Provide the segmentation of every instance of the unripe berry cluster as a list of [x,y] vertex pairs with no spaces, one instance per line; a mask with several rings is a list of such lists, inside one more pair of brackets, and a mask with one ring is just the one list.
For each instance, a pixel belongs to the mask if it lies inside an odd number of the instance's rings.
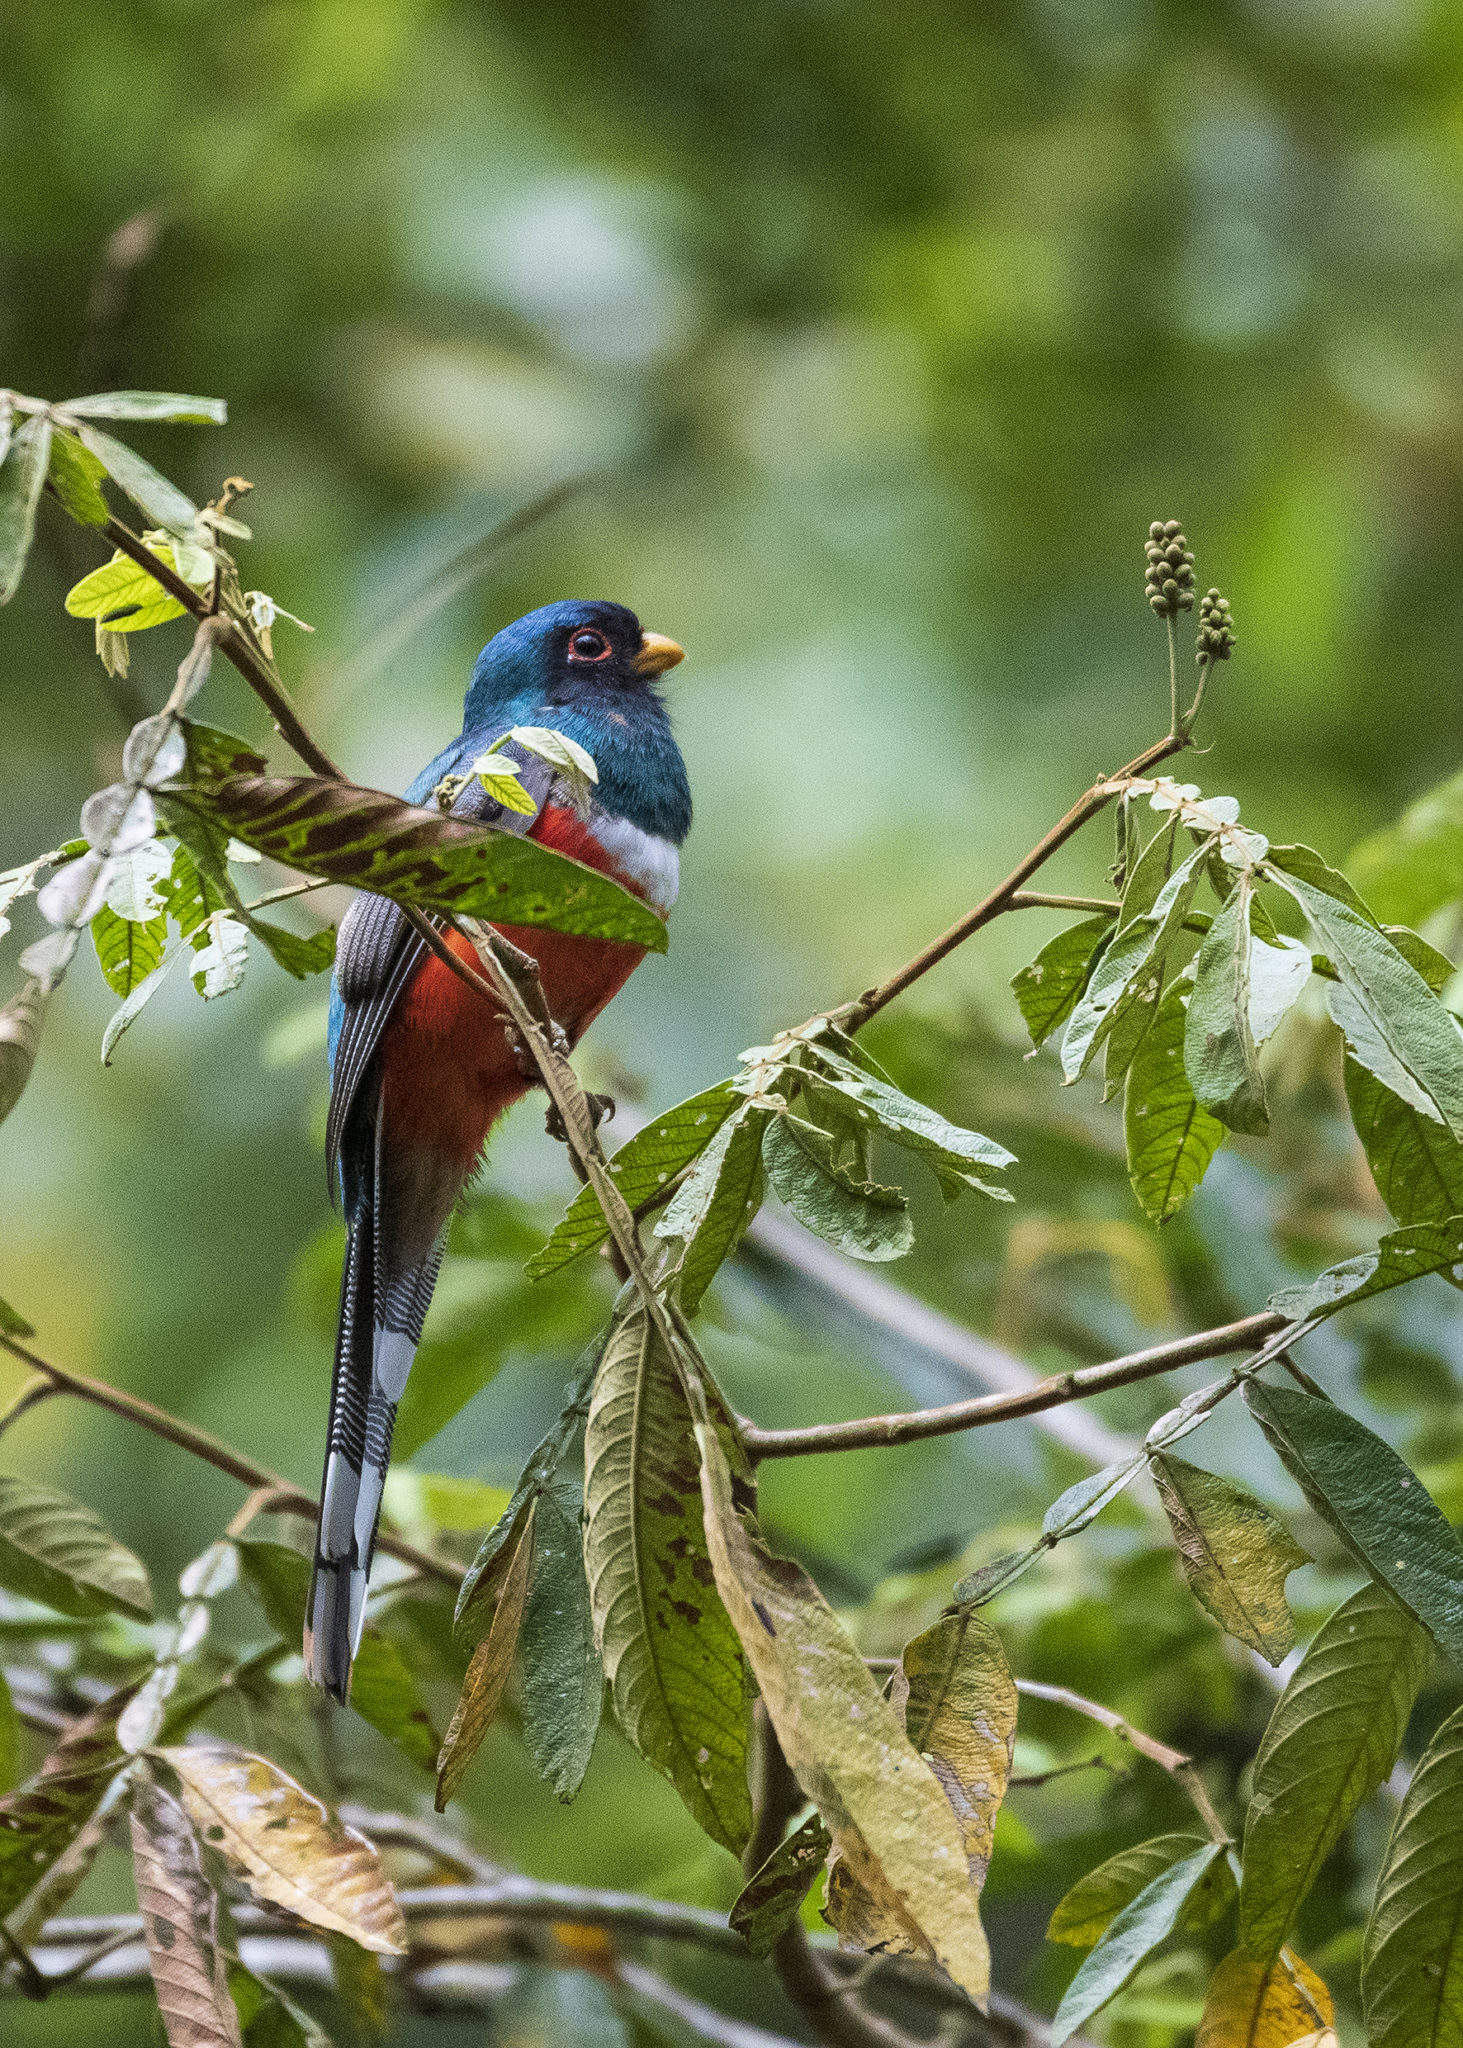
[[1201,600],[1196,660],[1201,663],[1207,660],[1228,660],[1235,644],[1231,607],[1217,588],[1211,588]]
[[1193,553],[1189,550],[1178,520],[1152,523],[1145,551],[1148,563],[1144,591],[1151,607],[1159,617],[1172,618],[1180,611],[1192,609],[1194,601]]

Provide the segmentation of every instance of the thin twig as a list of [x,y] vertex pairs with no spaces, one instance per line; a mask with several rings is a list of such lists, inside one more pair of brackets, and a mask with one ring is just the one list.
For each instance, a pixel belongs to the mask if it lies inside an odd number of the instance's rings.
[[1182,1786],[1214,1841],[1229,1844],[1233,1838],[1214,1808],[1192,1757],[1146,1734],[1114,1711],[1065,1687],[1017,1678],[1017,1693],[1070,1709],[1100,1723],[1142,1755],[1158,1765]]
[[[316,1498],[210,1433],[104,1381],[68,1371],[41,1358],[16,1339],[0,1331],[0,1347],[50,1380],[56,1392],[68,1393],[119,1415],[204,1461],[257,1492],[273,1494],[275,1510],[313,1519],[319,1514]],[[461,1569],[386,1532],[380,1536],[380,1548],[428,1576],[455,1587],[460,1583]]]
[[742,1433],[747,1452],[755,1461],[872,1448],[926,1439],[1026,1416],[1230,1352],[1245,1350],[1286,1325],[1286,1318],[1275,1311],[1264,1311],[1240,1321],[1135,1353],[1110,1362],[1047,1378],[1018,1393],[988,1395],[936,1408],[786,1430],[765,1430],[746,1424]]
[[1054,825],[1000,884],[959,920],[881,984],[833,1013],[846,1031],[856,1031],[983,926],[1008,909],[1024,881],[1112,800],[1114,782],[1143,775],[1188,744],[1183,735],[1172,732],[1145,750],[1114,778],[1101,777]]

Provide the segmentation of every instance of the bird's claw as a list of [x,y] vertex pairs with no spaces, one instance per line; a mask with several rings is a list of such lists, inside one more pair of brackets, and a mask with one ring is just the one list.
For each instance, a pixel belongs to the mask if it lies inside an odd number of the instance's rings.
[[[502,1026],[506,1040],[522,1078],[534,1085],[542,1085],[542,1077],[537,1063],[523,1037],[511,1019],[503,1018]],[[556,1021],[550,1021],[552,1050],[566,1058],[572,1048],[568,1035]]]
[[[603,1122],[611,1120],[615,1114],[616,1106],[614,1098],[607,1094],[586,1093],[585,1098],[590,1110],[593,1128],[597,1130]],[[562,1116],[557,1104],[551,1101],[546,1111],[545,1126],[547,1134],[559,1142],[568,1143],[568,1134]]]

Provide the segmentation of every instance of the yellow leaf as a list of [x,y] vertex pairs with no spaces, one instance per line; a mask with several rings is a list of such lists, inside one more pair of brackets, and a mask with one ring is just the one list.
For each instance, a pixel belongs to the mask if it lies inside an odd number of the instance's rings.
[[983,2006],[989,1987],[990,1958],[962,1835],[934,1773],[916,1752],[838,1620],[801,1567],[768,1554],[735,1510],[726,1460],[696,1384],[706,1534],[717,1586],[747,1654],[784,1753],[808,1797],[814,1800],[851,1872],[882,1911],[895,1919],[956,1983]]
[[444,1811],[493,1721],[512,1667],[528,1592],[535,1508],[531,1506],[523,1518],[487,1635],[475,1650],[464,1678],[462,1690],[438,1759],[437,1812]]
[[1279,1519],[1245,1488],[1174,1457],[1160,1455],[1151,1460],[1151,1470],[1172,1529],[1185,1575],[1195,1596],[1227,1633],[1257,1651],[1272,1665],[1280,1664],[1295,1644],[1295,1623],[1283,1591],[1289,1573],[1311,1560]]
[[1334,2027],[1334,2006],[1325,1984],[1305,1963],[1287,1949],[1269,1968],[1238,1949],[1217,1965],[1210,1982],[1194,2048],[1289,2048],[1307,2038],[1314,2048],[1331,2048],[1315,2036]]
[[500,753],[487,753],[474,762],[474,771],[487,794],[505,809],[516,814],[533,816],[538,806],[519,780],[521,771],[517,763]]
[[227,1745],[170,1748],[154,1752],[180,1779],[185,1808],[204,1841],[217,1850],[257,1896],[277,1904],[317,1926],[348,1935],[360,1945],[380,1953],[401,1954],[407,1947],[404,1921],[374,1847],[364,1836],[340,1823],[311,1794],[266,1759]]
[[[75,584],[65,598],[65,608],[69,615],[101,621],[110,632],[127,633],[142,630],[182,615],[185,607],[162,587],[148,571],[119,550],[112,559]],[[175,567],[173,549],[164,542],[156,542],[153,549],[164,566]]]

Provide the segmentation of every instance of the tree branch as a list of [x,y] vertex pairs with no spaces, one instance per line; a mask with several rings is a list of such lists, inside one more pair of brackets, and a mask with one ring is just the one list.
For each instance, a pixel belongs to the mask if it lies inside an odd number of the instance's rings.
[[1285,1316],[1266,1310],[1237,1322],[1090,1367],[1040,1380],[1027,1391],[990,1395],[931,1409],[786,1430],[765,1430],[747,1424],[741,1433],[748,1452],[755,1461],[881,1447],[939,1436],[1026,1416],[1230,1352],[1245,1350],[1287,1326]]
[[845,1030],[853,1033],[986,924],[1010,908],[1021,884],[1111,801],[1114,781],[1143,775],[1190,743],[1184,734],[1172,732],[1148,748],[1113,777],[1101,777],[1042,838],[999,885],[951,927],[880,984],[832,1014]]
[[1181,1785],[1214,1841],[1228,1844],[1234,1839],[1215,1810],[1192,1757],[1161,1742],[1138,1729],[1114,1711],[1064,1687],[1017,1678],[1017,1693],[1067,1708],[1103,1725],[1142,1755],[1157,1764]]
[[[47,1379],[53,1392],[68,1393],[121,1416],[218,1469],[258,1493],[269,1495],[272,1509],[314,1520],[319,1515],[316,1498],[210,1433],[104,1381],[69,1371],[47,1362],[10,1335],[0,1332],[0,1347]],[[379,1538],[380,1548],[432,1578],[456,1588],[462,1577],[461,1569],[384,1531]],[[33,1387],[22,1391],[28,1405],[37,1392]]]

